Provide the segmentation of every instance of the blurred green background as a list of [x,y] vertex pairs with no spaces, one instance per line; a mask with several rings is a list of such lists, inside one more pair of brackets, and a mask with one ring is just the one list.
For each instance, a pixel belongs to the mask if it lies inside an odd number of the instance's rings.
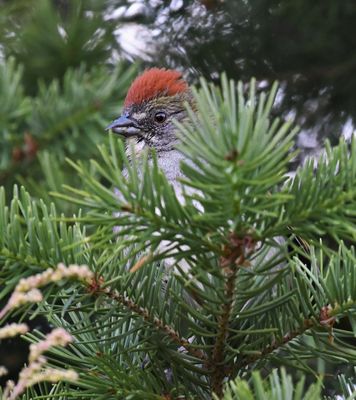
[[[85,162],[97,156],[96,144],[106,141],[105,126],[120,113],[127,88],[138,71],[150,66],[178,68],[191,83],[197,83],[200,75],[218,83],[220,73],[225,71],[229,77],[246,81],[255,75],[260,89],[268,89],[274,80],[279,80],[281,87],[274,113],[286,118],[293,118],[302,128],[297,145],[302,149],[298,163],[307,155],[317,153],[326,137],[335,144],[341,134],[350,137],[353,131],[356,111],[356,2],[352,0],[337,1],[333,0],[195,0],[0,0],[0,185],[5,186],[9,200],[15,182],[24,185],[34,198],[55,202],[58,210],[68,216],[78,211],[73,205],[51,197],[50,191],[60,191],[65,184],[76,186],[76,178],[66,161],[67,157]],[[13,350],[24,351],[15,344]],[[0,347],[0,358],[6,356]]]

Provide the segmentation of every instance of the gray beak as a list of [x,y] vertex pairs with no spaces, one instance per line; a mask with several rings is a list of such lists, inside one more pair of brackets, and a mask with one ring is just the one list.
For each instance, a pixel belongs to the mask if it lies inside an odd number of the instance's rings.
[[140,129],[135,121],[131,120],[127,115],[123,115],[118,118],[119,119],[114,120],[111,124],[106,127],[106,131],[111,129],[114,133],[116,133],[125,137],[129,137],[136,136],[140,135],[141,130]]

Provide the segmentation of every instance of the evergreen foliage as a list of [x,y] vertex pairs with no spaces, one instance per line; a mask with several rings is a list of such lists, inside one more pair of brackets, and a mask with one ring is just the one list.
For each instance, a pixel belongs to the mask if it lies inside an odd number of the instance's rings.
[[[46,352],[49,366],[78,372],[78,382],[43,382],[29,387],[21,399],[292,399],[355,399],[356,280],[355,273],[356,205],[356,142],[336,141],[342,124],[354,111],[353,15],[356,7],[349,1],[310,5],[306,2],[225,1],[141,2],[141,12],[110,15],[119,6],[135,8],[125,0],[88,1],[46,0],[0,1],[0,310],[20,280],[56,267],[59,263],[88,265],[95,275],[91,283],[62,279],[42,286],[43,301],[25,304],[0,319],[0,329],[9,321],[28,322],[32,330],[20,339],[29,343],[40,343],[47,330],[63,326],[74,338],[66,348],[56,347]],[[194,94],[198,106],[186,124],[178,125],[185,162],[181,165],[183,194],[179,198],[157,166],[155,153],[128,159],[123,142],[114,135],[104,133],[105,126],[118,114],[126,91],[138,68],[127,64],[114,34],[122,21],[138,22],[156,30],[155,49],[151,63],[184,69],[193,80],[199,73],[218,84],[219,88],[202,80]],[[296,156],[297,127],[282,118],[293,110],[304,127],[316,125],[320,134],[331,137],[319,159],[307,161],[292,177],[287,174]],[[268,95],[253,81],[247,86],[218,76],[223,71],[236,80],[254,75],[267,86]],[[11,340],[1,340],[0,366],[9,352]],[[281,80],[282,93],[273,82],[276,76]]]
[[[87,159],[95,155],[95,144],[105,140],[102,133],[108,121],[119,109],[125,92],[133,76],[135,67],[127,68],[121,62],[113,70],[103,66],[92,68],[88,73],[84,68],[68,69],[61,85],[57,79],[49,85],[40,82],[37,96],[26,96],[23,85],[23,68],[15,63],[15,59],[11,58],[0,65],[0,102],[2,106],[1,115],[1,145],[0,182],[10,190],[13,183],[13,177],[17,175],[20,182],[40,192],[43,196],[48,190],[43,186],[42,169],[47,175],[49,188],[54,189],[55,182],[48,176],[49,170],[44,164],[53,163],[58,166],[55,170],[51,169],[55,175],[68,173],[64,160],[67,155],[75,155],[80,158]],[[35,159],[38,154],[40,163]]]
[[81,1],[83,0],[58,2],[47,0],[21,0],[2,5],[3,9],[1,13],[2,17],[0,21],[1,42],[5,57],[14,57],[17,63],[25,66],[23,83],[27,93],[34,95],[38,89],[37,83],[39,79],[49,84],[54,79],[62,81],[68,69],[83,66],[88,70],[107,61],[111,56],[115,43],[113,32],[115,25],[104,19],[104,3],[100,6],[98,1],[95,7],[93,2]]
[[[80,379],[74,383],[45,383],[29,388],[23,399],[55,398],[138,399],[218,398],[227,399],[314,399],[341,394],[353,399],[352,373],[346,367],[356,363],[356,354],[352,342],[355,332],[356,284],[355,271],[355,214],[356,146],[353,140],[349,150],[343,140],[336,148],[327,147],[315,174],[311,162],[301,167],[294,178],[286,176],[297,131],[290,123],[271,117],[277,86],[268,94],[257,95],[253,80],[247,95],[241,83],[237,85],[223,76],[220,89],[201,80],[201,89],[193,91],[197,102],[197,113],[190,112],[190,122],[178,126],[182,142],[180,149],[185,155],[182,203],[157,165],[155,153],[127,159],[123,142],[113,134],[97,148],[94,140],[85,142],[93,156],[91,160],[68,161],[76,180],[76,185],[66,184],[59,190],[62,180],[46,152],[41,159],[55,199],[63,204],[72,203],[77,215],[61,214],[67,208],[32,197],[24,188],[15,188],[9,206],[3,188],[0,199],[0,261],[1,299],[9,294],[20,279],[56,266],[58,262],[87,264],[96,276],[90,286],[65,280],[42,288],[44,300],[37,304],[23,306],[13,313],[16,318],[44,316],[53,327],[63,327],[73,335],[75,341],[66,348],[49,350],[49,364],[54,367],[71,368],[79,373]],[[323,376],[333,364],[346,369],[339,385],[331,385]],[[310,244],[310,252],[294,246],[295,234]],[[24,335],[29,342],[37,342],[44,336],[38,330]],[[323,239],[329,233],[339,245],[335,252]],[[350,322],[350,329],[339,328],[338,323],[344,317]],[[55,120],[49,107],[48,121]],[[163,250],[159,245],[163,240],[166,244]]]

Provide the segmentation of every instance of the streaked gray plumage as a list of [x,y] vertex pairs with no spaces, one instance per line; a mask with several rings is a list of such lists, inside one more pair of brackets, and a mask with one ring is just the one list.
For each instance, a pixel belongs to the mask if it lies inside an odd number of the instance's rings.
[[138,158],[143,150],[148,147],[156,149],[159,166],[165,174],[168,180],[175,188],[177,195],[181,200],[181,189],[177,178],[181,177],[180,163],[184,157],[175,147],[178,142],[175,125],[172,120],[183,121],[187,118],[186,101],[194,108],[193,98],[188,86],[178,71],[153,68],[146,71],[133,82],[127,94],[121,116],[110,124],[107,128],[126,138],[128,154],[133,150]]

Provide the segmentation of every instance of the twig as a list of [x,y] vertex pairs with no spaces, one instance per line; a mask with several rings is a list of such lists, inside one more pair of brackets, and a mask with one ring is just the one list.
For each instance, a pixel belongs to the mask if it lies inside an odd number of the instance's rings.
[[226,375],[226,369],[223,364],[225,343],[228,333],[230,315],[234,299],[235,282],[237,271],[236,267],[231,270],[225,283],[225,291],[226,301],[222,307],[222,313],[219,320],[217,337],[213,351],[211,363],[212,365],[212,373],[211,384],[213,392],[220,397],[223,395],[223,382]]
[[311,328],[317,326],[321,322],[310,320],[312,319],[305,319],[303,325],[299,330],[291,331],[284,335],[281,339],[273,341],[274,342],[266,346],[259,354],[251,356],[242,360],[234,365],[234,370],[239,370],[265,357],[281,347],[287,344],[292,340],[301,335]]
[[241,236],[232,231],[228,236],[228,240],[223,249],[223,253],[220,259],[220,266],[225,279],[224,288],[224,294],[226,300],[222,306],[221,313],[218,320],[218,329],[216,341],[214,346],[210,363],[212,370],[211,383],[212,391],[219,397],[223,397],[223,382],[231,369],[231,365],[224,365],[225,346],[229,331],[229,321],[234,301],[235,283],[238,269],[249,266],[248,257],[254,252],[256,243],[252,236],[248,234]]
[[132,300],[116,291],[110,290],[110,288],[103,289],[103,292],[113,299],[129,309],[130,310],[144,318],[148,322],[155,326],[159,330],[169,336],[171,340],[184,348],[188,353],[197,358],[201,360],[205,363],[207,362],[207,357],[201,350],[193,348],[189,341],[184,338],[180,337],[179,333],[174,330],[173,328],[166,324],[160,319],[156,317],[151,315],[147,309],[136,304]]
[[332,344],[333,338],[332,330],[336,320],[335,316],[341,305],[334,306],[328,305],[321,308],[320,311],[319,319],[305,319],[303,322],[303,326],[298,329],[294,331],[290,331],[281,338],[268,345],[258,354],[249,357],[244,359],[238,363],[235,364],[233,368],[235,371],[245,367],[265,357],[281,347],[289,343],[290,341],[303,334],[308,330],[312,328],[319,327],[325,328],[329,333],[329,340]]

